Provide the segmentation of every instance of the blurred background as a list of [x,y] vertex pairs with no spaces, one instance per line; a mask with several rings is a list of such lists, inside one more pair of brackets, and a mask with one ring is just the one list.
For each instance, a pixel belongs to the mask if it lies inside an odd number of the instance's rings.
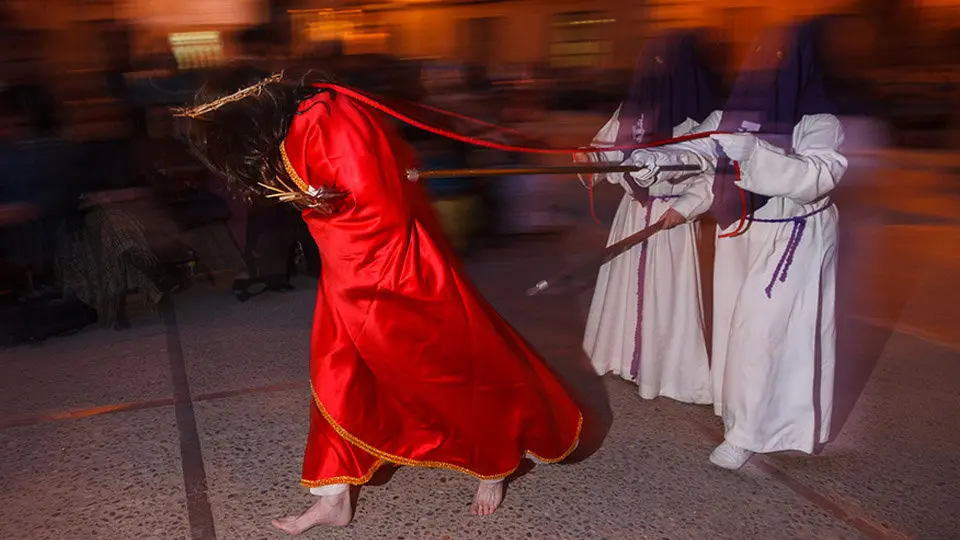
[[[884,145],[950,151],[960,143],[957,75],[960,62],[960,0],[907,0],[767,2],[749,0],[593,1],[533,0],[493,1],[406,0],[373,4],[311,0],[7,0],[0,3],[0,295],[4,344],[38,341],[95,323],[128,328],[127,303],[153,307],[163,296],[204,281],[223,285],[242,302],[259,293],[289,291],[292,274],[319,275],[319,256],[294,210],[261,201],[250,205],[230,194],[193,159],[176,135],[169,110],[186,102],[211,68],[240,58],[272,70],[309,67],[324,70],[347,84],[464,113],[568,145],[584,145],[625,96],[635,59],[647,36],[674,29],[695,29],[717,71],[729,85],[745,50],[762,28],[822,14],[842,14],[845,27],[829,45],[847,88],[866,115],[885,127]],[[554,233],[570,226],[572,218],[561,197],[550,194],[556,182],[533,178],[433,181],[428,186],[451,239],[466,256],[503,245],[519,235]],[[409,133],[428,168],[519,164],[528,159],[459,145]]]

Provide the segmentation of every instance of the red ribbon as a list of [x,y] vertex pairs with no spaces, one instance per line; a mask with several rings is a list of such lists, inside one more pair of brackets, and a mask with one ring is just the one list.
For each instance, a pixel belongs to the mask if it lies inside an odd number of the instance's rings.
[[[720,132],[709,132],[687,135],[649,143],[625,145],[601,148],[590,147],[562,148],[538,148],[498,143],[460,134],[416,119],[383,103],[383,99],[356,89],[332,83],[320,83],[315,85],[318,88],[340,93],[350,97],[416,128],[447,138],[472,145],[510,152],[559,155],[583,153],[595,153],[619,150],[632,150],[662,146],[705,138]],[[515,135],[523,135],[516,131],[509,130],[491,123],[437,108],[415,103],[409,103],[414,107],[451,117],[494,130]]]
[[[538,148],[498,143],[460,134],[416,119],[384,103],[384,99],[353,88],[333,83],[318,83],[314,87],[345,95],[416,128],[450,139],[476,146],[511,152],[556,155],[574,155],[582,153],[597,153],[611,151],[630,151],[640,149],[659,147],[704,138],[726,132],[714,131],[687,135],[646,143],[639,143],[601,148],[593,147],[559,148]],[[419,103],[409,103],[411,106],[504,133],[524,137],[522,133],[471,117]],[[747,204],[745,192],[737,186],[741,196],[742,208],[740,221],[736,230],[732,233],[721,235],[722,239],[740,234],[747,220]],[[589,192],[591,217],[595,222],[600,223],[595,213],[594,203],[593,178],[591,177]],[[734,162],[738,181],[740,177],[739,164]]]
[[[741,215],[736,229],[732,232],[718,235],[718,238],[728,238],[738,236],[744,232],[745,232],[744,228],[747,221],[748,208],[746,192],[740,186],[736,186],[738,190],[741,200]],[[739,162],[734,161],[733,163],[736,181],[740,181],[741,177],[741,171]]]

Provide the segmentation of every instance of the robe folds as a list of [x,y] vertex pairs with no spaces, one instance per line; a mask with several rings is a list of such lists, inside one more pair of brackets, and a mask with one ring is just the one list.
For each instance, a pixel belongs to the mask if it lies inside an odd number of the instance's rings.
[[[712,201],[713,160],[710,149],[713,142],[705,138],[653,149],[658,164],[699,165],[701,174],[661,172],[645,186],[635,185],[621,174],[601,175],[609,182],[619,185],[626,191],[614,218],[608,240],[611,245],[653,224],[671,207],[688,219],[688,223],[658,233],[600,267],[582,346],[598,375],[613,373],[638,384],[640,396],[645,399],[665,397],[688,403],[709,404],[712,400],[698,254],[699,216],[709,209]],[[595,146],[611,146],[618,138],[621,123],[618,110],[593,141]],[[674,128],[673,137],[700,133],[699,123],[689,119]],[[604,161],[617,162],[624,160],[621,151],[603,152]],[[634,193],[642,188],[646,193]]]
[[[741,163],[740,188],[770,198],[753,216],[742,235],[716,239],[712,365],[715,413],[722,416],[728,443],[754,452],[799,451],[811,453],[816,443],[826,443],[830,433],[836,353],[836,283],[839,215],[829,196],[846,172],[848,161],[839,151],[845,136],[839,119],[829,114],[805,115],[793,129],[790,148],[780,148],[761,139],[752,155]],[[720,233],[735,230],[736,223]]]
[[454,469],[487,480],[504,478],[514,471],[526,454],[547,463],[561,461],[577,446],[583,417],[570,395],[531,346],[478,294],[448,244],[426,193],[419,184],[407,180],[406,171],[416,165],[414,151],[399,138],[379,112],[334,91],[325,91],[303,102],[290,127],[282,149],[286,171],[302,190],[334,188],[347,194],[328,215],[308,209],[302,215],[320,250],[322,266],[311,339],[310,376],[313,404],[302,481],[307,487],[365,483],[382,463]]

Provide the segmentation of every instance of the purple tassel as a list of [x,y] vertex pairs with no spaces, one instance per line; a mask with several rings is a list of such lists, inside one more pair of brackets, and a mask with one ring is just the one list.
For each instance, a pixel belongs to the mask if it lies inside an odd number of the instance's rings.
[[[795,218],[790,219],[793,223],[791,234],[786,247],[774,271],[770,281],[765,290],[766,296],[771,299],[773,288],[777,281],[781,282],[785,282],[788,276],[788,272],[794,260],[795,255],[803,236],[806,226],[806,218],[822,211],[827,207],[809,214]],[[755,220],[769,223],[774,222],[785,222],[789,220]]]

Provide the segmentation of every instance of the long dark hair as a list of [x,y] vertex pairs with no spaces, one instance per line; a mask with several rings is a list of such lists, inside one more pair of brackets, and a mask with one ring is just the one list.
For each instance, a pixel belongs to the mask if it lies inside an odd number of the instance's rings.
[[[260,184],[281,187],[280,182],[293,185],[283,165],[280,149],[300,102],[321,92],[313,83],[328,80],[321,73],[309,72],[300,76],[286,77],[279,81],[264,85],[260,90],[240,100],[228,103],[197,118],[186,118],[184,128],[186,137],[192,150],[207,167],[227,180],[229,186],[249,201],[265,192]],[[238,66],[225,69],[212,75],[195,95],[194,106],[207,104],[263,81],[270,74],[249,66]]]

